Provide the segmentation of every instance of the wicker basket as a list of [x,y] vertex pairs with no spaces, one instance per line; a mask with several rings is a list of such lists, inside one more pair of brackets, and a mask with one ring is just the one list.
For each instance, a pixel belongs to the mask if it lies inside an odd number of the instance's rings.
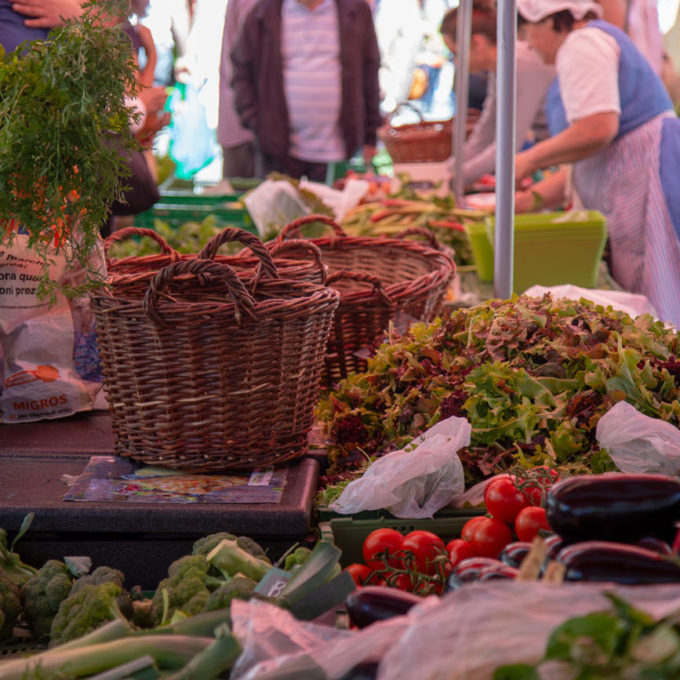
[[418,115],[419,122],[393,127],[390,121],[397,109],[390,114],[387,118],[385,127],[379,129],[378,135],[394,163],[407,163],[440,162],[450,157],[452,153],[452,143],[453,123],[452,119],[441,121],[424,121],[419,110],[411,104],[405,103],[401,105],[415,109]]
[[281,463],[306,453],[308,433],[314,422],[313,410],[318,394],[326,343],[340,295],[334,289],[270,276],[277,271],[271,259],[252,278],[252,294],[234,270],[221,262],[193,259],[173,263],[154,275],[143,297],[122,297],[110,291],[92,296],[92,307],[95,315],[105,391],[111,409],[116,453],[144,463],[204,472],[252,469]]
[[[144,294],[153,276],[162,268],[174,262],[190,259],[197,256],[177,252],[156,232],[147,228],[129,227],[114,232],[104,242],[107,266],[108,281],[112,291],[117,295],[138,297]],[[257,265],[263,266],[263,256],[269,258],[270,254],[258,237],[239,228],[226,227],[208,242],[198,255],[198,259],[212,259],[230,266],[244,279],[253,279]],[[279,276],[288,279],[324,284],[326,279],[326,272],[319,249],[309,241],[290,241],[271,252]],[[111,259],[109,253],[113,244],[137,236],[148,236],[159,244],[160,253],[146,256],[134,256],[118,260]],[[298,246],[307,248],[312,261],[303,261],[285,258],[285,252]],[[245,247],[236,255],[218,255],[219,247],[228,242],[239,242]]]
[[[302,225],[312,222],[321,222],[332,227],[334,236],[312,239],[322,252],[329,274],[327,283],[341,293],[340,304],[336,312],[327,350],[324,377],[325,384],[329,386],[353,372],[365,370],[367,357],[383,337],[391,321],[401,330],[412,320],[430,321],[442,312],[445,294],[455,274],[455,266],[450,256],[432,247],[399,238],[371,237],[349,237],[335,221],[323,215],[309,215],[283,227],[277,241],[284,241],[289,236],[297,233]],[[436,240],[430,231],[416,228],[408,230],[402,235],[421,234],[436,245]],[[305,257],[304,251],[299,251],[299,257]]]

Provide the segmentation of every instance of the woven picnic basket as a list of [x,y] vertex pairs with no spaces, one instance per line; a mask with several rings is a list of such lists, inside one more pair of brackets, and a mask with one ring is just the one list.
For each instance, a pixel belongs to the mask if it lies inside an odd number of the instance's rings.
[[[327,349],[323,381],[329,387],[352,372],[365,370],[367,357],[382,339],[391,322],[402,331],[410,321],[430,321],[442,312],[445,295],[455,274],[455,266],[451,256],[440,250],[435,238],[429,230],[416,228],[407,230],[400,236],[419,234],[428,239],[428,245],[402,238],[372,237],[349,237],[333,219],[323,215],[308,215],[283,227],[276,241],[266,244],[270,247],[298,233],[303,224],[318,222],[328,225],[333,231],[332,236],[312,239],[321,251],[329,274],[326,283],[341,293],[340,303],[335,315]],[[301,250],[297,254],[304,259],[305,252]]]
[[379,139],[383,142],[388,153],[394,163],[407,163],[440,162],[450,157],[452,153],[452,141],[453,123],[452,119],[437,121],[425,121],[417,108],[406,102],[399,105],[409,107],[416,111],[419,119],[417,122],[396,126],[391,125],[392,118],[399,107],[386,117],[386,125],[378,130]]
[[[321,253],[315,245],[308,241],[291,241],[283,243],[270,253],[257,236],[240,228],[226,227],[210,240],[197,255],[201,259],[212,259],[231,266],[243,279],[252,279],[258,266],[267,266],[265,258],[273,257],[279,277],[321,284],[325,283],[326,275]],[[109,285],[119,295],[142,295],[146,290],[150,281],[159,270],[172,263],[196,257],[192,254],[182,254],[172,248],[160,234],[149,228],[127,227],[113,233],[104,241]],[[156,254],[115,259],[110,256],[111,248],[114,244],[131,238],[147,236],[159,244],[160,252]],[[285,252],[301,246],[309,251],[310,260],[306,261],[285,258]],[[235,255],[223,255],[218,252],[220,247],[227,242],[238,242],[244,249]]]
[[242,279],[228,264],[195,258],[174,262],[154,274],[143,295],[120,296],[114,287],[92,296],[105,391],[111,409],[116,453],[143,463],[206,472],[253,469],[282,463],[306,453],[308,433],[314,422],[313,409],[317,399],[327,339],[340,294],[329,287],[275,277],[276,267],[269,256],[262,254],[263,267],[249,280]]

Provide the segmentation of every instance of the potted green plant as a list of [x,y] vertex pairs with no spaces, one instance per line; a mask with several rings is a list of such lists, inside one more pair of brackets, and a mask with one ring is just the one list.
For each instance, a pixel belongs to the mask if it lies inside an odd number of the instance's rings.
[[[28,236],[28,245],[45,264],[37,286],[38,294],[54,296],[55,283],[50,280],[50,261],[56,255],[64,255],[70,267],[83,270],[87,274],[65,293],[77,296],[97,282],[98,275],[90,259],[99,241],[100,230],[107,218],[110,205],[122,194],[127,169],[120,153],[133,150],[136,144],[130,130],[132,112],[125,99],[135,88],[135,67],[129,40],[119,28],[105,26],[100,14],[104,6],[100,0],[91,0],[85,4],[83,17],[53,30],[48,40],[26,43],[9,55],[0,49],[0,244],[10,248],[18,228]],[[127,12],[127,0],[110,0],[105,3],[107,12]]]

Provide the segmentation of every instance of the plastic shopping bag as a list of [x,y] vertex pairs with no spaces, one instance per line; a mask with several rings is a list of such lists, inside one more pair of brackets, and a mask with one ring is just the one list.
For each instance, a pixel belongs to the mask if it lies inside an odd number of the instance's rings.
[[[67,299],[62,293],[56,291],[56,301],[51,307],[47,299],[38,299],[36,289],[44,263],[27,244],[28,236],[17,233],[11,245],[0,245],[0,423],[28,422],[64,417],[80,411],[93,409],[96,394],[101,388],[101,376],[94,321],[88,298]],[[53,280],[66,285],[79,275],[68,269],[64,255],[53,254],[50,261],[50,276]],[[103,250],[98,254],[103,267]]]
[[596,430],[596,437],[601,448],[605,449],[619,469],[626,473],[656,473],[670,475],[680,475],[680,429],[667,422],[646,416],[638,411],[629,403],[623,401],[616,404],[599,420]]
[[348,484],[338,499],[329,506],[330,510],[343,514],[352,514],[365,510],[388,509],[394,516],[404,518],[419,518],[430,517],[464,490],[464,470],[456,451],[470,444],[471,426],[466,419],[453,416],[436,424],[416,439],[405,449],[387,454],[372,463],[362,477]]
[[209,127],[205,109],[199,98],[198,90],[190,83],[184,84],[179,83],[175,88],[169,100],[169,108],[172,115],[170,127],[169,155],[176,164],[175,175],[181,179],[190,179],[193,175],[213,161],[216,155],[216,148],[215,131]]

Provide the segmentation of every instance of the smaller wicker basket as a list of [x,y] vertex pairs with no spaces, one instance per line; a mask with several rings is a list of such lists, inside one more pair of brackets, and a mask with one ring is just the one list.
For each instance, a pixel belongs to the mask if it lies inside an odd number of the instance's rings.
[[306,453],[309,433],[314,421],[313,410],[317,400],[328,335],[340,293],[325,286],[279,278],[273,260],[263,253],[263,266],[246,280],[225,263],[194,258],[170,264],[153,275],[143,296],[117,294],[115,286],[92,297],[105,391],[111,410],[116,453],[147,464],[205,472],[252,469],[283,463]]
[[[397,238],[375,237],[349,237],[333,219],[323,215],[309,215],[288,224],[281,230],[277,241],[266,244],[271,250],[277,242],[286,242],[287,237],[297,234],[303,225],[314,222],[326,224],[333,229],[331,236],[312,239],[321,251],[329,273],[327,284],[340,291],[340,303],[334,317],[332,330],[329,338],[323,379],[326,386],[331,386],[352,372],[365,370],[367,357],[383,337],[391,322],[401,327],[414,320],[430,321],[443,311],[443,303],[446,292],[455,274],[455,266],[451,256],[442,251],[430,230],[414,228],[405,231]],[[422,235],[429,241],[428,245],[402,238],[412,234]],[[308,257],[304,251],[290,253],[302,258]]]
[[433,121],[424,121],[419,109],[408,103],[402,104],[417,111],[419,122],[402,125],[395,127],[390,122],[399,107],[387,116],[386,125],[378,131],[378,135],[394,163],[409,163],[438,162],[443,161],[450,157],[452,153],[453,120]]

